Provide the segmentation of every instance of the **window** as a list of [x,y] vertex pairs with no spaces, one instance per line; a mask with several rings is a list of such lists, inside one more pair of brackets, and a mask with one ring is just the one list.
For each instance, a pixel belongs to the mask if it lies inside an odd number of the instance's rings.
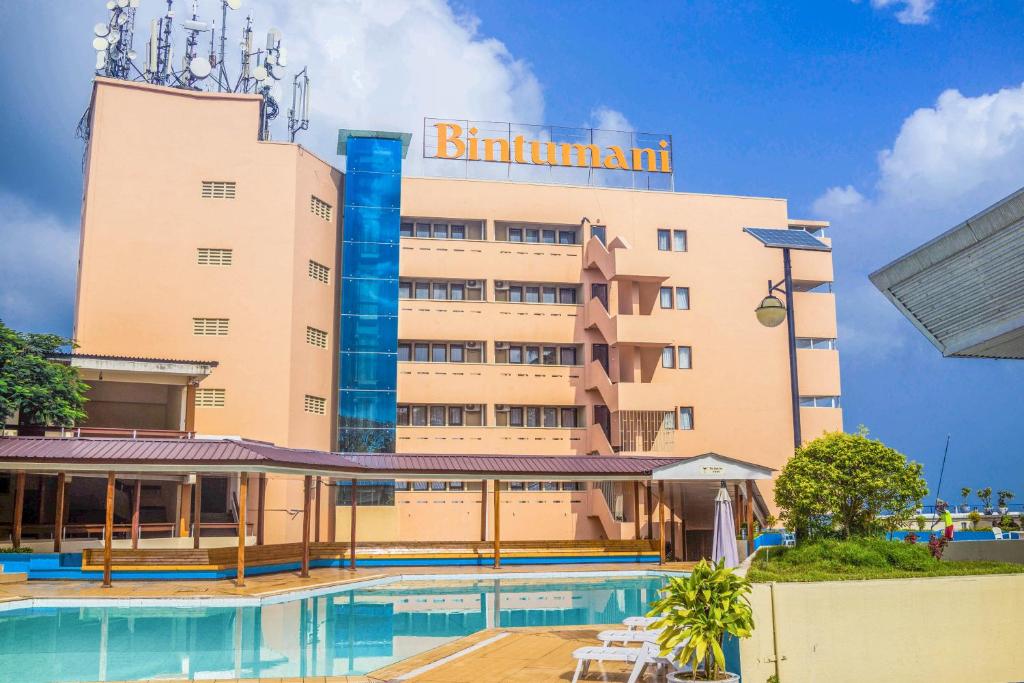
[[688,310],[690,307],[690,295],[688,287],[677,287],[675,290],[675,308],[678,310]]
[[407,341],[401,340],[398,345],[398,361],[410,362],[461,363],[467,362],[476,363],[483,362],[482,346],[484,342],[476,341],[438,342],[414,341]]
[[411,360],[411,345],[407,342],[399,342],[397,352],[397,360],[401,362],[407,362]]
[[520,225],[498,222],[495,225],[495,240],[501,241],[536,244],[578,244],[577,233],[576,229],[554,225]]
[[546,244],[552,244],[556,243],[556,231],[552,229],[545,229],[541,231],[541,241]]
[[412,298],[412,283],[407,281],[399,281],[398,295],[400,299],[408,299]]
[[448,348],[446,344],[431,344],[431,362],[442,363],[447,362],[447,355]]
[[447,280],[427,281],[419,281],[399,280],[398,295],[400,299],[443,300],[464,301],[462,300],[479,301],[483,300],[483,280],[463,280],[451,281]]
[[327,348],[327,332],[308,326],[306,327],[306,340],[308,344],[322,348]]
[[[379,481],[367,480],[357,482],[355,487],[356,495],[356,505],[361,507],[368,506],[393,506],[395,502],[396,483],[392,481]],[[351,506],[353,486],[351,482],[340,481],[336,483],[337,489],[337,504],[341,506]]]
[[425,343],[418,343],[414,345],[413,358],[415,362],[429,362],[429,344]]
[[466,237],[466,226],[453,224],[451,227],[451,231],[450,235],[451,239],[457,239],[464,240]]
[[236,183],[233,181],[202,181],[202,189],[201,194],[202,198],[211,199],[235,199],[236,195]]
[[323,398],[310,395],[305,395],[304,400],[304,408],[305,412],[318,415],[324,415],[326,412],[326,400]]
[[523,242],[523,232],[521,228],[509,228],[508,233],[508,241],[513,242]]
[[415,236],[419,238],[431,238],[431,223],[415,223]]
[[662,368],[675,368],[675,351],[674,347],[669,346],[663,348],[662,363]]
[[195,407],[217,408],[224,407],[225,403],[225,390],[213,388],[197,388],[195,394]]
[[673,251],[682,252],[687,252],[687,231],[683,230],[673,230]]
[[690,346],[681,346],[677,348],[677,354],[678,358],[677,367],[680,369],[692,369],[692,350]]
[[539,243],[539,230],[535,228],[529,228],[525,230],[525,241],[529,243]]
[[447,239],[449,236],[449,225],[446,223],[433,223],[433,232],[432,237],[436,239]]
[[541,345],[523,345],[522,343],[498,341],[495,345],[495,363],[504,364],[515,364],[576,365],[579,354],[577,346]]
[[539,364],[540,360],[540,347],[536,346],[525,346],[525,362],[528,364]]
[[196,336],[227,336],[229,328],[229,319],[225,318],[193,318],[193,334]]
[[679,410],[679,424],[678,428],[681,430],[694,430],[694,412],[692,407],[681,407]]
[[576,347],[559,347],[559,364],[564,365],[577,365],[577,351]]
[[480,404],[458,405],[417,405],[399,404],[397,408],[397,426],[428,426],[432,427],[453,426],[483,426],[483,408]]
[[558,243],[563,245],[570,244],[578,244],[577,232],[574,230],[558,230]]
[[463,344],[451,344],[449,348],[449,362],[458,363],[465,362],[465,348]]
[[574,428],[580,426],[579,417],[579,408],[575,407],[543,406],[516,406],[498,405],[495,410],[496,426],[508,427],[537,428],[543,427],[548,428]]
[[413,237],[413,222],[400,222],[400,237]]
[[671,287],[660,287],[660,307],[663,309],[671,309],[673,306],[672,299],[673,291]]
[[465,483],[461,481],[449,481],[448,484],[448,489],[451,491],[465,491]]
[[663,423],[662,428],[669,430],[676,430],[676,415],[674,411],[665,411],[663,418]]
[[659,229],[657,233],[658,251],[671,251],[671,231],[666,229]]
[[501,302],[541,304],[562,304],[575,305],[578,301],[578,286],[570,286],[551,283],[536,283],[506,282],[498,281],[495,288],[495,300]]
[[332,218],[332,206],[326,202],[315,196],[311,195],[310,204],[310,209],[312,213],[326,221],[330,222]]
[[308,269],[308,274],[310,278],[326,284],[329,283],[329,268],[310,259]]
[[542,363],[546,365],[556,365],[558,361],[557,356],[557,349],[553,347],[544,346],[546,347],[542,347],[541,354]]
[[430,284],[426,282],[417,282],[415,285],[415,299],[428,299],[430,294]]
[[197,261],[198,265],[224,266],[228,266],[232,265],[233,255],[233,250],[225,248],[197,248]]
[[431,298],[435,300],[447,300],[449,291],[448,284],[443,282],[435,282],[431,284]]
[[830,350],[837,350],[836,338],[796,338],[796,348],[801,349]]
[[551,304],[556,303],[556,288],[552,286],[546,286],[542,288],[542,302],[546,304]]
[[561,427],[566,428],[575,428],[580,426],[579,419],[579,412],[577,408],[573,407],[574,408],[562,408],[560,412],[561,422]]
[[801,396],[799,400],[800,402],[800,407],[827,408],[840,408],[840,396]]
[[577,304],[577,288],[560,287],[559,290],[559,303],[564,304]]
[[543,426],[548,428],[557,427],[558,423],[558,412],[556,408],[552,407],[543,407]]

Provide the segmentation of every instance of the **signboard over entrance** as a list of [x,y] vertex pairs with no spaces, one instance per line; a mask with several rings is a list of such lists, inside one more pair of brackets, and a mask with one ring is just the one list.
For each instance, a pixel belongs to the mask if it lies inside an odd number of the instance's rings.
[[506,166],[508,178],[545,182],[550,180],[581,184],[622,186],[640,189],[671,189],[673,172],[671,135],[597,129],[540,126],[495,122],[424,118],[423,155],[425,160],[461,161],[467,165],[466,176],[496,177],[494,172],[480,171],[472,173],[468,170],[478,162]]

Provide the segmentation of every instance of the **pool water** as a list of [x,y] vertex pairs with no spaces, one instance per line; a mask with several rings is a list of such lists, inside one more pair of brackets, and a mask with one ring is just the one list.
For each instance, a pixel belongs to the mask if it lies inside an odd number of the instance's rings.
[[409,581],[348,590],[275,604],[251,607],[116,607],[34,608],[0,613],[0,681],[15,683],[63,683],[73,681],[123,681],[154,678],[188,680],[364,674],[458,638],[490,627],[604,624],[618,623],[625,617],[643,614],[665,580],[659,576],[563,580]]

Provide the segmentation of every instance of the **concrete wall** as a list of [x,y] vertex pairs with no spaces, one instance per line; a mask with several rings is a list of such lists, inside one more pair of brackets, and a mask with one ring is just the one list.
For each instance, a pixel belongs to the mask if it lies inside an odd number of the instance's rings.
[[1006,562],[1024,564],[1024,541],[1012,540],[985,540],[979,541],[952,543],[948,545],[943,555],[943,560],[959,561],[964,560]]
[[[1020,648],[1020,627],[1024,604],[1024,575],[1008,575],[895,580],[764,584],[755,585],[752,596],[755,624],[754,636],[740,643],[743,681],[762,683],[777,670],[782,683],[887,681],[943,683],[1017,681],[1024,679],[1024,660]],[[773,633],[772,603],[775,613]]]

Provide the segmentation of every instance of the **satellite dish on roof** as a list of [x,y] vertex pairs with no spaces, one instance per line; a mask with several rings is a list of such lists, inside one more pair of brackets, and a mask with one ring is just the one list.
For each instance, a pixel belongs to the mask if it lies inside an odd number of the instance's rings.
[[266,64],[274,65],[277,64],[277,60],[276,56],[272,54],[268,54],[265,60]]
[[112,0],[108,0],[107,4],[106,2],[106,7],[108,10],[112,10],[116,7],[116,3]]
[[233,10],[239,10],[242,4],[242,0],[225,0],[228,7]]
[[129,3],[129,0],[116,0],[117,2],[117,6],[120,8],[124,8],[128,7]]
[[189,63],[189,70],[192,75],[199,79],[205,78],[210,75],[212,68],[210,62],[204,57],[198,56],[191,59]]
[[120,39],[120,32],[115,29],[110,31],[110,32],[106,39],[110,44],[116,44]]
[[117,22],[118,26],[122,26],[128,22],[128,16],[125,12],[118,15]]
[[92,44],[93,48],[98,51],[104,51],[108,48],[109,44],[106,38],[101,37],[97,37],[93,39]]
[[253,71],[253,77],[258,81],[263,81],[267,79],[268,73],[267,69],[263,66],[257,66]]
[[107,24],[99,23],[94,26],[94,34],[99,37],[105,37],[109,32],[109,28]]

